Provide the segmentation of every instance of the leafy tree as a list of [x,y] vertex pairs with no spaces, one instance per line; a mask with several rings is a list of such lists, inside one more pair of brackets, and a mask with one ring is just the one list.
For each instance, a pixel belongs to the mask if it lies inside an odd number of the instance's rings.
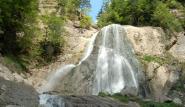
[[33,33],[34,25],[35,20],[37,11],[37,0],[1,0],[0,3],[0,44],[1,52],[4,53],[11,53],[15,54],[22,53],[28,53],[28,52],[30,49],[30,45],[32,44],[32,40],[31,40],[34,35]]
[[109,5],[106,5],[104,4],[98,16],[98,26],[100,26],[101,27],[111,23],[115,23],[127,25],[127,24],[137,26],[160,26],[164,28],[164,29],[168,29],[171,31],[180,31],[184,30],[181,28],[185,27],[185,25],[180,23],[184,23],[183,19],[179,19],[181,18],[175,16],[171,11],[174,9],[181,10],[185,10],[181,2],[176,0],[112,0],[108,3],[105,3]]
[[89,10],[91,6],[90,4],[90,0],[58,0],[60,9],[61,10],[61,14],[66,16],[70,19],[75,19],[76,16],[79,16],[79,12],[84,13],[82,14],[86,14]]
[[167,5],[161,2],[159,2],[155,10],[154,11],[153,18],[155,23],[156,22],[160,25],[158,26],[163,26],[161,27],[166,28],[172,31],[182,31],[182,26],[180,22],[174,15],[170,13],[167,7]]

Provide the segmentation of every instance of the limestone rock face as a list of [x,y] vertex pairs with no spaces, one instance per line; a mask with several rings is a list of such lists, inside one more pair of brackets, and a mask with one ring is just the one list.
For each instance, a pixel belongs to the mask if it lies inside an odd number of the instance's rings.
[[170,53],[176,58],[180,61],[183,62],[185,62],[185,32],[182,32],[178,35],[177,42],[170,50]]
[[0,77],[2,77],[6,80],[20,82],[24,82],[29,84],[28,80],[24,78],[25,76],[26,75],[15,73],[17,72],[14,73],[7,68],[7,67],[0,63]]
[[179,79],[179,75],[178,70],[174,67],[167,65],[159,65],[159,64],[154,62],[150,62],[147,66],[147,70],[145,72],[146,75],[150,86],[151,94],[155,97],[153,98],[157,101],[163,101],[167,100],[166,96],[169,90],[175,82]]
[[22,77],[24,77],[24,76],[20,74],[14,73],[11,71],[5,66],[0,63],[0,107],[25,107],[23,106],[30,107],[34,107],[38,106],[38,95],[36,91],[32,86],[27,85],[25,84],[29,84],[28,80]]
[[162,29],[161,28],[151,27],[140,27],[128,26],[124,26],[124,27],[126,30],[128,38],[129,38],[133,45],[134,49],[137,53],[143,54],[156,55],[161,55],[163,54],[165,50],[165,46],[163,42],[162,44],[162,40],[165,34],[164,33]]

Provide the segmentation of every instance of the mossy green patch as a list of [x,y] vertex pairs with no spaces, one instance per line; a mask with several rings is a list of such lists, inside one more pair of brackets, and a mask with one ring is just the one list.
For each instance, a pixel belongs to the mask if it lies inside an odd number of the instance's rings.
[[136,103],[140,104],[141,107],[183,107],[181,106],[176,104],[170,101],[163,102],[163,103],[152,101],[145,101],[142,99],[138,97],[132,96],[123,95],[120,93],[118,93],[111,95],[108,93],[101,92],[100,91],[99,96],[103,97],[107,97],[112,98],[119,101],[124,103],[128,103],[129,101],[138,102]]
[[156,62],[160,64],[166,63],[165,62],[164,58],[159,57],[157,56],[145,55],[142,57],[142,61],[143,60],[147,62],[153,62],[151,61]]

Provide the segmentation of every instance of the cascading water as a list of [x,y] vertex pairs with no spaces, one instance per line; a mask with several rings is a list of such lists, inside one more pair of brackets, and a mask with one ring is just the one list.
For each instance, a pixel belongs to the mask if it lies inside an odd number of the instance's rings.
[[[72,65],[67,65],[59,69],[51,78],[48,83],[43,90],[46,91],[51,91],[55,89],[56,84],[64,84],[60,86],[64,90],[68,90],[68,92],[77,93],[82,93],[86,95],[92,94],[97,95],[101,92],[107,92],[111,94],[120,92],[124,94],[130,94],[137,95],[139,88],[138,79],[138,75],[141,73],[139,69],[139,64],[134,54],[134,51],[128,39],[127,38],[126,33],[123,26],[114,24],[112,24],[103,28],[100,32],[93,35],[91,39],[85,52],[84,56],[80,62],[76,65],[70,64]],[[41,96],[41,102],[46,104],[48,100],[53,98],[53,96]]]
[[103,28],[101,33],[102,39],[99,49],[97,61],[97,65],[95,73],[95,77],[93,89],[93,94],[97,95],[100,92],[117,93],[123,91],[127,91],[132,90],[137,92],[138,91],[137,72],[137,68],[133,66],[138,66],[138,63],[135,57],[134,58],[134,53],[132,48],[126,37],[123,27],[119,25],[115,25],[110,25]]

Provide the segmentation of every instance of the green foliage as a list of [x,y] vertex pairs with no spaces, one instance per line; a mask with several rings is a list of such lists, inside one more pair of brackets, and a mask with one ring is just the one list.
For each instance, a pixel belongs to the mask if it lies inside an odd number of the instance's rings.
[[112,95],[105,93],[101,92],[100,94],[99,92],[99,96],[104,97],[108,97],[112,98],[121,102],[128,103],[129,101],[133,101],[136,102],[142,106],[140,107],[182,107],[179,105],[177,105],[172,102],[170,102],[168,101],[163,103],[151,101],[144,101],[141,99],[137,97],[123,95],[119,93],[114,94]]
[[25,73],[21,71],[27,71],[26,65],[27,67],[27,62],[17,57],[11,55],[7,55],[5,56],[4,57],[3,64],[10,68],[10,70],[11,70],[15,72],[15,71],[19,73]]
[[45,33],[45,39],[40,43],[42,51],[41,54],[43,57],[45,59],[49,61],[55,56],[59,54],[60,53],[61,53],[62,48],[64,45],[64,40],[62,35],[64,31],[63,24],[64,20],[60,17],[54,16],[44,16],[43,19],[47,25]]
[[89,10],[91,6],[90,4],[90,0],[58,0],[59,4],[59,8],[60,8],[61,15],[65,16],[70,19],[75,20],[77,16],[81,15],[80,14],[79,12],[80,12],[84,14],[86,14]]
[[103,92],[101,92],[97,95],[103,97],[111,96],[109,93]]
[[[176,0],[111,0],[111,2],[109,3],[105,2],[100,12],[98,19],[98,26],[100,26],[101,27],[111,23],[115,23],[127,25],[127,24],[137,26],[159,26],[165,28],[163,29],[168,29],[171,31],[182,31],[185,26],[184,24],[181,24],[182,22],[180,18],[175,16],[172,12],[171,14],[171,9],[175,9],[184,10],[182,3]],[[105,5],[108,4],[110,5]]]
[[161,2],[159,2],[155,10],[154,11],[153,18],[155,23],[156,21],[161,27],[169,29],[171,31],[182,31],[182,29],[183,31],[182,26],[179,19],[177,19],[174,15],[169,12],[169,9],[166,4],[165,4]]
[[[33,35],[34,24],[37,12],[37,0],[1,0],[0,3],[0,32],[1,30],[0,37],[1,48],[2,53],[11,53],[15,54],[24,53],[28,53],[30,46],[27,46],[33,43],[32,42],[31,38],[33,38],[34,34]],[[27,44],[22,45],[22,42]]]
[[168,7],[172,9],[180,8],[184,8],[183,7],[180,2],[179,2],[176,0],[169,0],[167,3]]
[[83,28],[89,29],[91,25],[92,20],[91,17],[87,16],[83,16],[81,20],[80,18],[80,27]]
[[129,101],[134,99],[134,100],[138,99],[134,97],[130,97],[126,95],[122,95],[121,93],[116,93],[112,95],[106,92],[101,92],[97,95],[103,97],[109,97],[113,98],[122,102],[129,102]]
[[[89,10],[90,6],[90,0],[58,0],[59,3],[58,8],[61,13],[61,17],[58,17],[54,14],[50,16],[43,16],[38,17],[38,0],[0,0],[0,53],[4,56],[8,56],[4,58],[8,64],[13,66],[21,70],[25,70],[27,65],[34,62],[34,65],[40,62],[45,62],[50,61],[57,55],[62,52],[62,49],[64,45],[63,33],[65,32],[63,26],[64,21],[66,21],[66,18],[73,19],[73,17],[78,17],[75,19],[80,20],[79,15],[84,14]],[[90,25],[90,18],[83,15],[81,22],[82,27],[88,28]],[[43,31],[40,30],[38,26],[38,19],[40,22],[40,17],[42,22],[46,25],[44,37],[41,35]]]
[[124,95],[124,96],[119,93],[115,93],[117,94],[113,94],[111,97],[118,100],[122,102],[129,102],[129,97],[126,95]]
[[156,62],[162,64],[164,64],[164,60],[165,62],[164,58],[161,58],[156,56],[146,55],[145,55],[142,57],[142,61],[143,60],[147,62]]

